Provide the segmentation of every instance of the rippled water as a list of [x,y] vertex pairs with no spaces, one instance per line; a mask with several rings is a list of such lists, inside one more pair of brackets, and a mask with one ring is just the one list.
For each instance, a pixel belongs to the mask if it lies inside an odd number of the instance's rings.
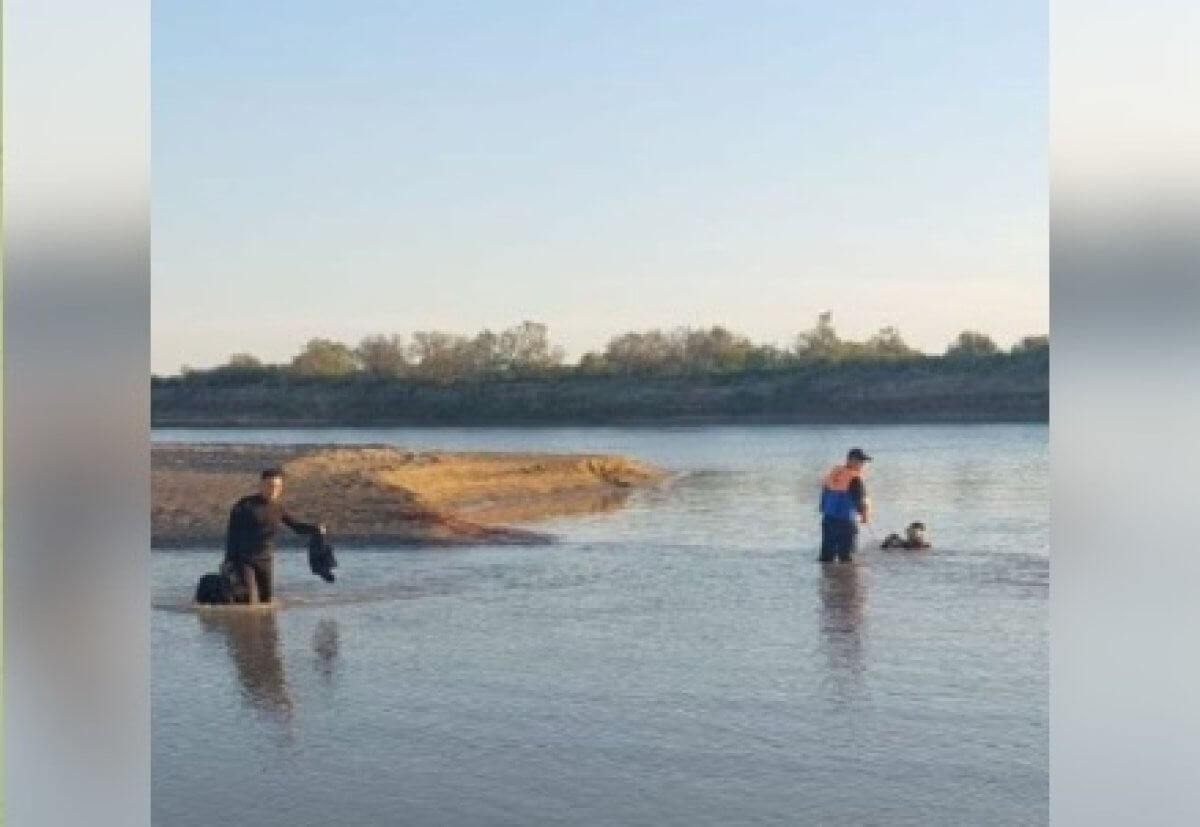
[[[1048,822],[1047,629],[1049,510],[1048,430],[1041,426],[855,428],[526,429],[155,432],[155,439],[390,442],[413,448],[614,451],[658,462],[680,474],[669,486],[636,495],[624,511],[551,521],[560,542],[550,547],[340,552],[339,581],[329,586],[308,574],[302,554],[282,552],[275,565],[285,605],[275,613],[202,615],[182,610],[198,574],[216,564],[217,552],[153,554],[153,812],[156,825],[614,824],[1017,825]],[[818,567],[814,487],[828,465],[851,444],[861,444],[877,457],[868,479],[879,535],[922,518],[936,546],[929,554],[864,551],[855,567]]]

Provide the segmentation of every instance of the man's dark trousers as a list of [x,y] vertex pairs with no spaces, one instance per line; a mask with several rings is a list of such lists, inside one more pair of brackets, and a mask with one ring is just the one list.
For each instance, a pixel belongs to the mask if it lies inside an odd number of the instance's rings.
[[855,551],[858,530],[855,521],[825,517],[822,521],[822,539],[819,562],[850,562]]
[[239,558],[233,563],[240,575],[249,595],[249,603],[270,603],[273,597],[273,561],[271,556],[261,555],[249,558]]

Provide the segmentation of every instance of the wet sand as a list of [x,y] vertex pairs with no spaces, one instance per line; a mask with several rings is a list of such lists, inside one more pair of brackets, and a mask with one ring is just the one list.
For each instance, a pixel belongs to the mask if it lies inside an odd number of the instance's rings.
[[255,490],[260,469],[273,465],[283,466],[286,482],[283,502],[297,519],[327,524],[335,546],[399,545],[538,544],[551,541],[549,534],[504,524],[620,508],[634,488],[655,484],[667,476],[662,469],[622,456],[565,454],[408,452],[384,445],[252,445],[195,443],[152,446],[152,548],[218,547],[223,543],[229,508],[237,498]]

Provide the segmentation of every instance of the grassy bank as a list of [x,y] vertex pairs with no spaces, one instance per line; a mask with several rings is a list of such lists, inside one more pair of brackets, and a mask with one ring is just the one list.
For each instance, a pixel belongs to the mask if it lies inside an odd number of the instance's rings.
[[153,426],[263,426],[646,424],[743,422],[850,423],[1047,421],[1049,409],[1049,351],[1026,354],[1002,353],[969,359],[931,357],[893,361],[824,363],[737,372],[666,375],[611,374],[589,375],[578,370],[551,372],[536,376],[440,381],[412,378],[382,378],[365,375],[331,378],[298,376],[286,370],[218,371],[152,380],[152,422]]

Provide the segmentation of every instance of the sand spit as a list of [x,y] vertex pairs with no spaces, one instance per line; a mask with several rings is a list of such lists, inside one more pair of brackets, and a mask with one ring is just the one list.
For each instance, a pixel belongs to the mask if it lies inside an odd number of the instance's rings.
[[666,478],[664,470],[621,456],[514,453],[409,452],[382,445],[306,445],[172,444],[152,446],[152,548],[215,547],[222,545],[229,508],[238,497],[255,490],[258,471],[269,465],[282,465],[287,479],[283,502],[298,519],[326,522],[336,546],[395,545],[459,545],[485,543],[540,544],[553,539],[544,533],[502,524],[620,508],[634,488],[656,483]]

